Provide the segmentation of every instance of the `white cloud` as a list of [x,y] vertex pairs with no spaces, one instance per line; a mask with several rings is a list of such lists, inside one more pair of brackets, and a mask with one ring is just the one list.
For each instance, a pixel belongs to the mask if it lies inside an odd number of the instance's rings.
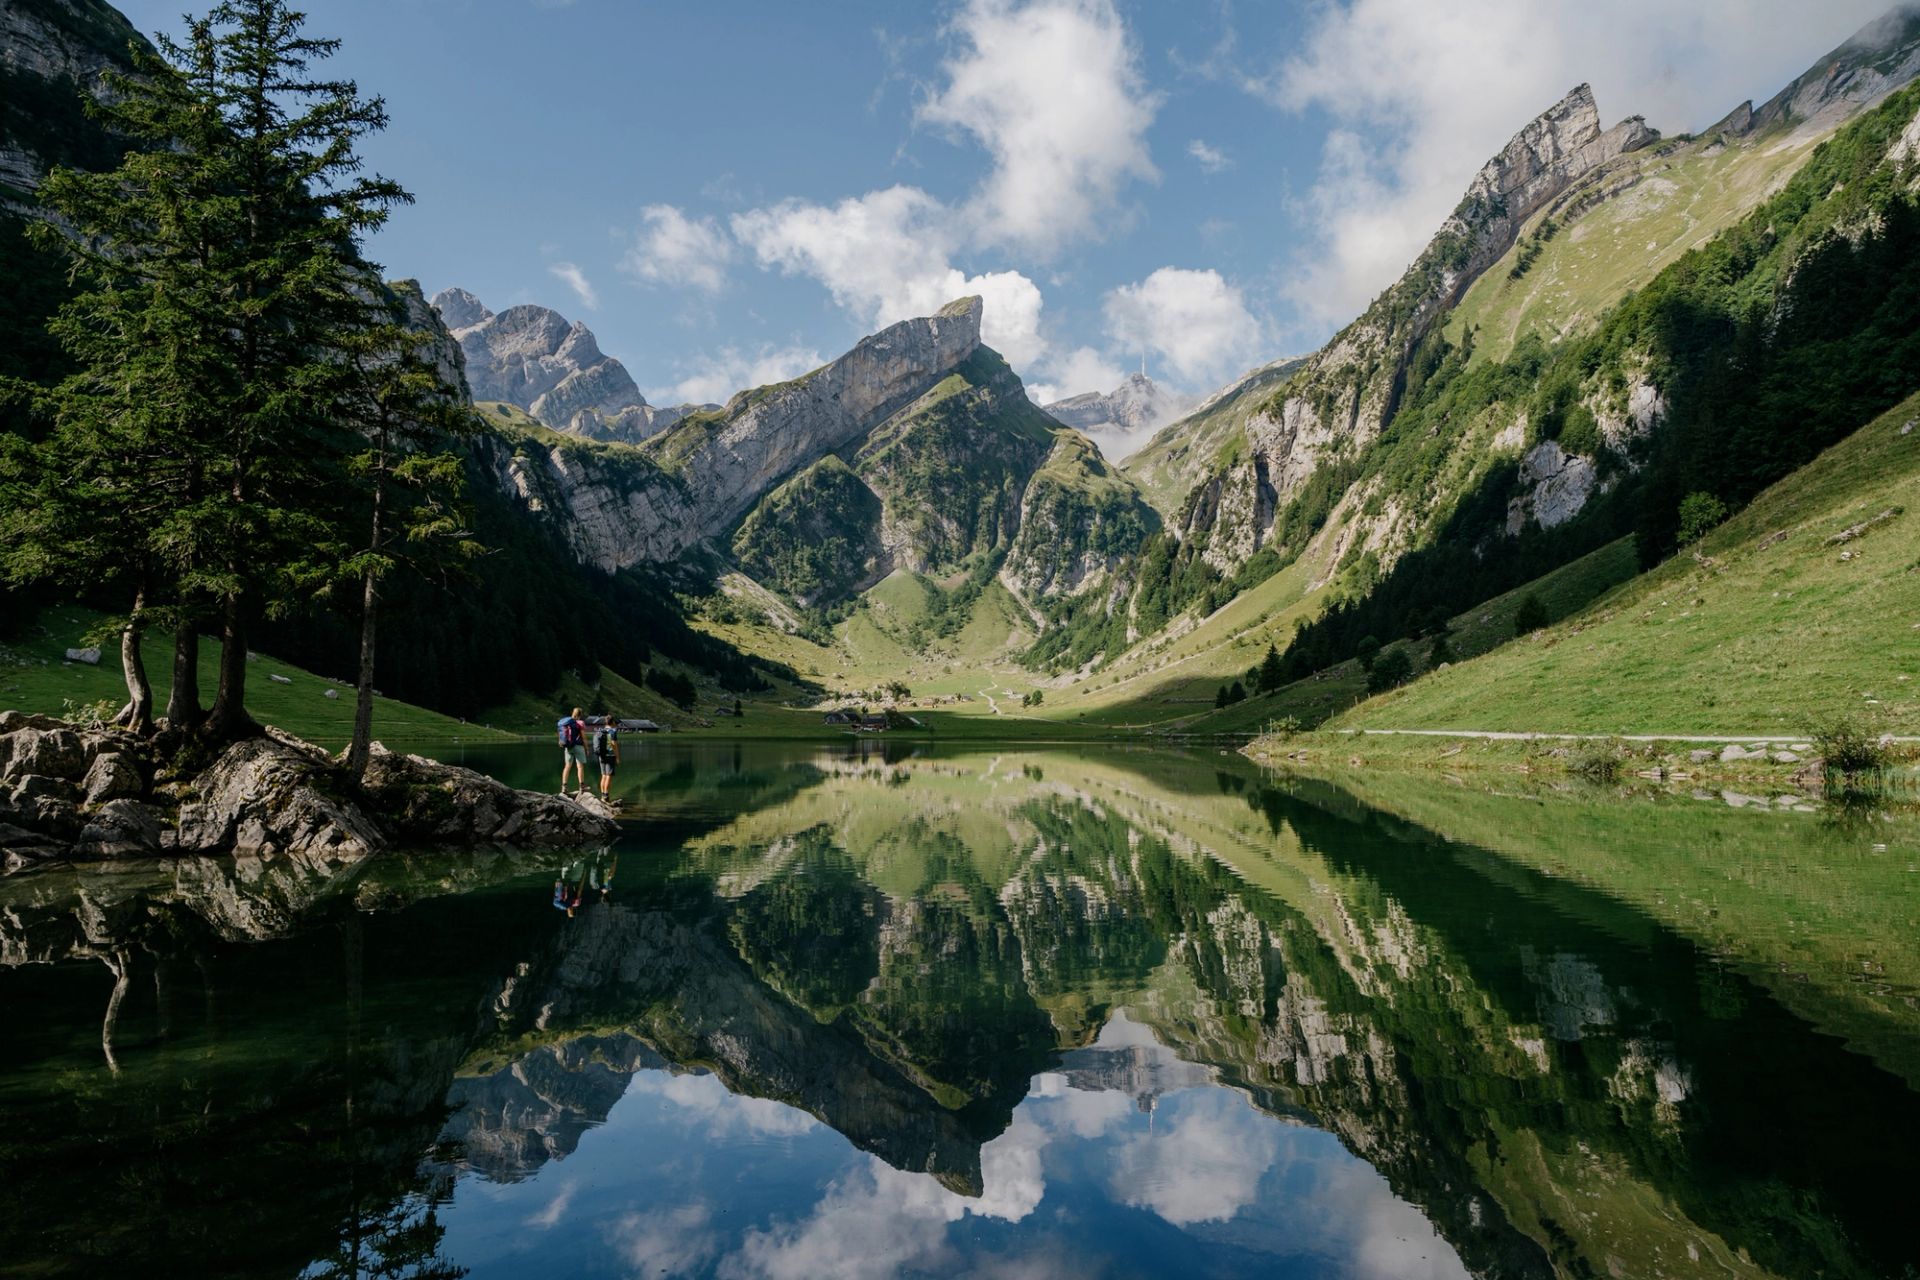
[[527,1218],[526,1225],[543,1230],[551,1229],[564,1217],[577,1190],[577,1184],[572,1181],[563,1182],[547,1205]]
[[1099,219],[1129,179],[1157,179],[1145,139],[1160,101],[1146,90],[1125,24],[1109,0],[968,0],[948,27],[958,46],[943,65],[946,84],[920,107],[917,118],[971,135],[991,154],[995,166],[966,209],[975,239],[1050,255],[1075,238],[1097,233]]
[[1082,346],[1046,363],[1043,376],[1046,380],[1028,385],[1029,396],[1036,403],[1044,405],[1087,392],[1108,392],[1120,386],[1128,372],[1096,349]]
[[691,218],[674,205],[656,204],[642,209],[642,224],[621,264],[623,270],[645,282],[717,294],[724,286],[735,246],[713,218]]
[[896,1170],[875,1156],[832,1184],[807,1217],[748,1232],[740,1248],[717,1269],[725,1278],[764,1277],[768,1280],[805,1280],[824,1275],[846,1280],[873,1280],[910,1272],[955,1272],[954,1251],[948,1239],[949,1226],[970,1214],[1016,1224],[1033,1213],[1045,1195],[1041,1155],[1048,1136],[1025,1111],[1016,1111],[1009,1128],[981,1149],[982,1195],[973,1199],[950,1191],[928,1174]]
[[692,1275],[702,1273],[720,1249],[719,1235],[713,1228],[713,1211],[709,1205],[697,1202],[669,1208],[625,1214],[608,1227],[605,1235],[635,1275],[651,1277]]
[[817,350],[793,344],[785,347],[766,346],[750,353],[729,345],[677,369],[681,379],[671,385],[645,390],[649,401],[656,404],[723,403],[738,391],[789,380],[826,363]]
[[1035,362],[1046,350],[1040,327],[1043,300],[1039,287],[1019,272],[1003,271],[970,276],[951,264],[958,233],[950,209],[925,192],[909,186],[895,186],[827,206],[795,199],[735,216],[730,224],[735,237],[752,251],[761,266],[818,280],[838,303],[874,328],[934,312],[955,298],[979,293],[985,300],[983,331],[986,342],[1018,367]]
[[1188,155],[1195,160],[1204,173],[1216,174],[1232,167],[1234,161],[1225,151],[1197,138],[1189,142],[1186,149]]
[[580,267],[570,262],[559,262],[549,265],[550,272],[569,286],[583,306],[589,310],[597,310],[599,305],[597,292]]
[[1277,1129],[1273,1124],[1249,1123],[1249,1104],[1224,1089],[1189,1095],[1155,1135],[1132,1133],[1112,1153],[1110,1183],[1114,1195],[1125,1203],[1150,1210],[1176,1226],[1225,1221],[1256,1201],[1260,1180],[1274,1163],[1280,1147]]
[[1290,292],[1307,320],[1328,327],[1348,320],[1404,270],[1457,202],[1476,170],[1525,124],[1580,82],[1592,83],[1605,125],[1637,113],[1668,132],[1703,129],[1747,97],[1766,98],[1884,8],[1887,0],[1700,0],[1678,6],[1666,0],[1625,0],[1602,6],[1582,0],[1463,0],[1439,6],[1424,0],[1347,0],[1324,7],[1295,54],[1251,87],[1289,111],[1321,110],[1332,118],[1316,183],[1299,205],[1318,233],[1300,256]]
[[1139,283],[1122,286],[1107,294],[1104,305],[1106,329],[1111,338],[1126,349],[1157,354],[1168,362],[1177,380],[1190,384],[1217,384],[1257,359],[1266,346],[1263,326],[1248,309],[1241,291],[1214,271],[1162,267]]

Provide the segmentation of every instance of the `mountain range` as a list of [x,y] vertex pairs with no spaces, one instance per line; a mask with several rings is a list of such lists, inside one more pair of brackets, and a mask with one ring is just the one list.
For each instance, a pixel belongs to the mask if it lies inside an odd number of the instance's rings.
[[[565,670],[665,660],[734,688],[807,677],[838,687],[892,674],[935,689],[976,689],[982,670],[1071,691],[1086,714],[1153,704],[1185,723],[1269,644],[1284,651],[1293,679],[1350,658],[1364,638],[1392,644],[1628,536],[1647,567],[1682,545],[1682,502],[1732,511],[1918,387],[1907,281],[1920,13],[1903,8],[1868,26],[1760,106],[1742,103],[1701,134],[1664,138],[1637,116],[1607,126],[1589,86],[1575,86],[1486,162],[1408,271],[1316,352],[1273,360],[1189,407],[1141,372],[1114,389],[1037,406],[1005,359],[982,343],[980,298],[887,327],[802,378],[739,392],[723,405],[653,406],[587,327],[540,305],[493,311],[465,289],[446,289],[419,311],[484,424],[464,446],[486,534],[501,547],[489,609],[537,619],[610,608],[624,640],[515,637],[484,659],[458,625],[419,607],[420,643],[457,677],[474,662],[516,687],[538,687]],[[0,169],[17,222],[50,163],[94,164],[111,146],[54,106],[96,79],[132,30],[100,0],[5,8],[9,109],[0,119]],[[60,296],[59,273],[13,239],[6,252],[17,362],[50,365],[41,321]],[[446,705],[445,688],[396,670],[386,684]],[[333,637],[321,627],[296,654],[322,666]]]

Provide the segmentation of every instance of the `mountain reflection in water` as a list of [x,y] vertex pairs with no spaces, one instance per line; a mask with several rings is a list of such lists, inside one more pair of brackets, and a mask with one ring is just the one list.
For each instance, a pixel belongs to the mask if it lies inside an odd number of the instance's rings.
[[[10,1212],[0,1216],[0,1274],[872,1276],[945,1273],[1416,1276],[1902,1275],[1920,1256],[1903,1223],[1920,1139],[1910,827],[1729,811],[1692,800],[1498,797],[1430,785],[1268,779],[1235,758],[1151,753],[720,750],[648,743],[624,777],[634,832],[616,848],[543,861],[496,853],[321,863],[208,860],[53,872],[0,882],[0,1147]],[[534,780],[549,752],[479,760],[511,781]]]

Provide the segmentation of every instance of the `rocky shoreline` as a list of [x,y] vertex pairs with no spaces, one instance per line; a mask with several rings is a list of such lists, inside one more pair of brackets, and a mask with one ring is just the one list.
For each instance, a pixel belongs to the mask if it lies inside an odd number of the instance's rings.
[[517,790],[473,771],[375,746],[366,776],[356,787],[324,749],[276,730],[234,743],[198,767],[184,767],[154,742],[110,727],[82,728],[51,717],[0,711],[0,874],[22,871],[48,862],[223,854],[364,856],[394,848],[441,849],[486,846],[539,849],[604,845],[620,832],[611,809],[594,797],[573,798]]

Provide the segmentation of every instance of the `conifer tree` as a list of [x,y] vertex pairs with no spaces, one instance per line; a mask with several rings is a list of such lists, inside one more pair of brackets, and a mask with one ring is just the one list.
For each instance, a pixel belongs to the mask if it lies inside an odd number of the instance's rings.
[[[79,370],[42,398],[55,432],[26,464],[14,449],[13,482],[45,500],[43,543],[25,559],[45,573],[76,558],[121,566],[132,598],[122,651],[133,654],[157,591],[165,596],[177,636],[175,695],[183,719],[198,713],[190,681],[199,622],[218,621],[222,647],[217,690],[203,729],[218,739],[252,730],[245,704],[248,623],[309,600],[349,556],[337,518],[342,483],[361,442],[336,409],[359,375],[346,353],[367,323],[366,265],[357,246],[408,194],[384,177],[362,175],[356,142],[387,123],[382,101],[362,98],[352,82],[320,79],[308,70],[339,44],[303,35],[304,17],[280,0],[224,0],[176,41],[162,37],[159,55],[136,51],[133,75],[110,77],[107,99],[91,108],[133,148],[118,168],[103,174],[57,171],[42,185],[42,201],[59,217],[37,233],[69,255],[83,288],[53,325]],[[137,718],[144,677],[129,666],[130,710]]]
[[406,564],[421,568],[478,552],[454,504],[462,488],[463,472],[459,457],[438,447],[473,429],[473,420],[458,391],[432,361],[429,336],[409,323],[406,297],[384,286],[370,286],[369,323],[341,349],[350,376],[337,407],[343,419],[361,434],[365,447],[349,461],[349,469],[365,491],[364,534],[360,549],[342,565],[343,575],[358,588],[361,627],[354,722],[345,767],[355,779],[364,775],[370,752],[379,588],[384,579]]

